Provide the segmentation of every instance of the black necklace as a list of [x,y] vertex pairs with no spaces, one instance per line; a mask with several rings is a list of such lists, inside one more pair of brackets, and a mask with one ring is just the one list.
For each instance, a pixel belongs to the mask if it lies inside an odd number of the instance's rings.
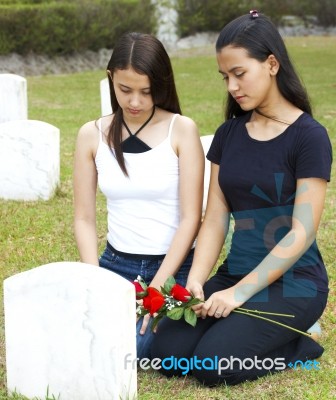
[[153,117],[155,112],[155,107],[154,105],[153,110],[150,116],[138,130],[133,134],[132,133],[129,128],[125,122],[123,118],[122,117],[122,122],[128,132],[130,136],[136,136],[150,121]]
[[254,109],[255,112],[260,115],[268,119],[274,120],[275,121],[289,126],[290,125],[292,124],[290,123],[289,123],[285,121],[284,121],[272,116],[268,116],[264,114],[257,109]]

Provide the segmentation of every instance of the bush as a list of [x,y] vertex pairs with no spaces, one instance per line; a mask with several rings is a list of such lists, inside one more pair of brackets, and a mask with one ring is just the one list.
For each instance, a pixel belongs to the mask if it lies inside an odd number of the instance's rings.
[[249,12],[251,8],[256,9],[270,17],[276,25],[280,24],[283,16],[291,15],[296,16],[308,24],[311,16],[316,16],[319,23],[323,26],[336,26],[336,13],[335,0],[319,0],[317,3],[310,0],[281,0],[256,0],[252,2],[245,0],[238,1],[234,0],[210,0],[206,2],[202,0],[178,0],[179,22],[179,30],[182,37],[194,34],[198,32],[215,31],[220,31],[222,27],[233,19],[241,15]]
[[[148,0],[74,0],[70,2],[63,0],[0,0],[0,55],[15,52],[23,55],[32,52],[39,54],[53,55],[60,54],[64,55],[87,50],[97,51],[102,48],[113,48],[116,39],[123,33],[127,31],[138,31],[155,34],[155,28],[154,5]],[[177,10],[179,14],[179,35],[183,37],[200,32],[214,31],[219,32],[223,26],[233,19],[249,11],[253,7],[270,17],[275,24],[280,24],[284,16],[292,15],[309,24],[313,17],[317,17],[318,23],[325,27],[336,25],[336,15],[335,0],[320,0],[316,3],[309,0],[284,0],[280,2],[276,0],[255,0],[252,4],[247,0],[211,0],[207,1],[199,0],[177,0]],[[166,0],[158,0],[164,4]]]
[[320,24],[325,27],[336,26],[336,9],[335,0],[320,0],[318,3],[317,16]]
[[52,2],[56,0],[0,0],[0,6],[2,5],[6,5],[31,4],[38,4]]
[[250,2],[246,0],[242,0],[238,2],[235,0],[212,0],[205,2],[201,0],[178,0],[179,26],[180,35],[183,37],[194,34],[198,32],[215,31],[220,31],[225,24],[249,10],[249,6]]
[[32,52],[39,54],[53,55],[60,54],[64,55],[87,50],[97,51],[102,48],[113,48],[116,39],[123,33],[127,31],[138,31],[152,33],[154,28],[153,11],[150,0],[132,1],[98,1],[52,2],[39,2],[35,0],[34,4],[24,4],[20,3],[10,6],[0,5],[0,54],[7,54],[13,52],[23,55]]

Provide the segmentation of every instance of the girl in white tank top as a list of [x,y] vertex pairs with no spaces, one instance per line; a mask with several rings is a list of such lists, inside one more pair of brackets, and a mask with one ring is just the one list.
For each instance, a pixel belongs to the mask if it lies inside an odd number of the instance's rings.
[[[176,91],[171,63],[162,43],[151,35],[132,33],[122,36],[116,44],[107,68],[113,114],[84,124],[79,131],[75,155],[74,188],[75,214],[75,234],[81,261],[106,268],[132,281],[140,274],[148,284],[159,289],[169,276],[174,276],[179,283],[184,285],[191,265],[194,242],[200,225],[203,191],[204,156],[196,124],[189,118],[182,116]],[[108,230],[106,236],[106,247],[102,255],[98,257],[98,239],[96,229],[96,198],[97,184],[106,197]],[[145,316],[137,325],[137,345],[138,357],[148,357],[152,334],[148,327],[149,317]]]

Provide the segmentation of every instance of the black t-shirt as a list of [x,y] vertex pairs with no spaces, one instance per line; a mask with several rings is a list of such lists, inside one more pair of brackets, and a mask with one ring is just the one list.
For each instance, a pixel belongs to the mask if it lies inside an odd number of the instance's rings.
[[[332,148],[326,129],[309,115],[304,113],[280,135],[268,141],[258,141],[249,136],[245,124],[250,120],[251,113],[229,120],[218,128],[207,156],[210,161],[219,165],[219,183],[235,220],[235,229],[232,239],[231,249],[227,259],[232,274],[246,274],[256,267],[269,252],[286,234],[291,226],[291,219],[295,197],[297,179],[313,177],[330,180],[332,157]],[[322,291],[328,290],[328,281],[323,261],[315,241],[307,251],[282,278],[286,280],[300,279],[300,284]]]

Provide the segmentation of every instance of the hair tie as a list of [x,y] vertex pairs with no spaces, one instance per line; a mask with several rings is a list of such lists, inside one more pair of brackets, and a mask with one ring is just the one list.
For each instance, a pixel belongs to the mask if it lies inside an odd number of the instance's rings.
[[250,15],[252,19],[254,19],[258,17],[259,17],[258,11],[256,10],[250,10]]

